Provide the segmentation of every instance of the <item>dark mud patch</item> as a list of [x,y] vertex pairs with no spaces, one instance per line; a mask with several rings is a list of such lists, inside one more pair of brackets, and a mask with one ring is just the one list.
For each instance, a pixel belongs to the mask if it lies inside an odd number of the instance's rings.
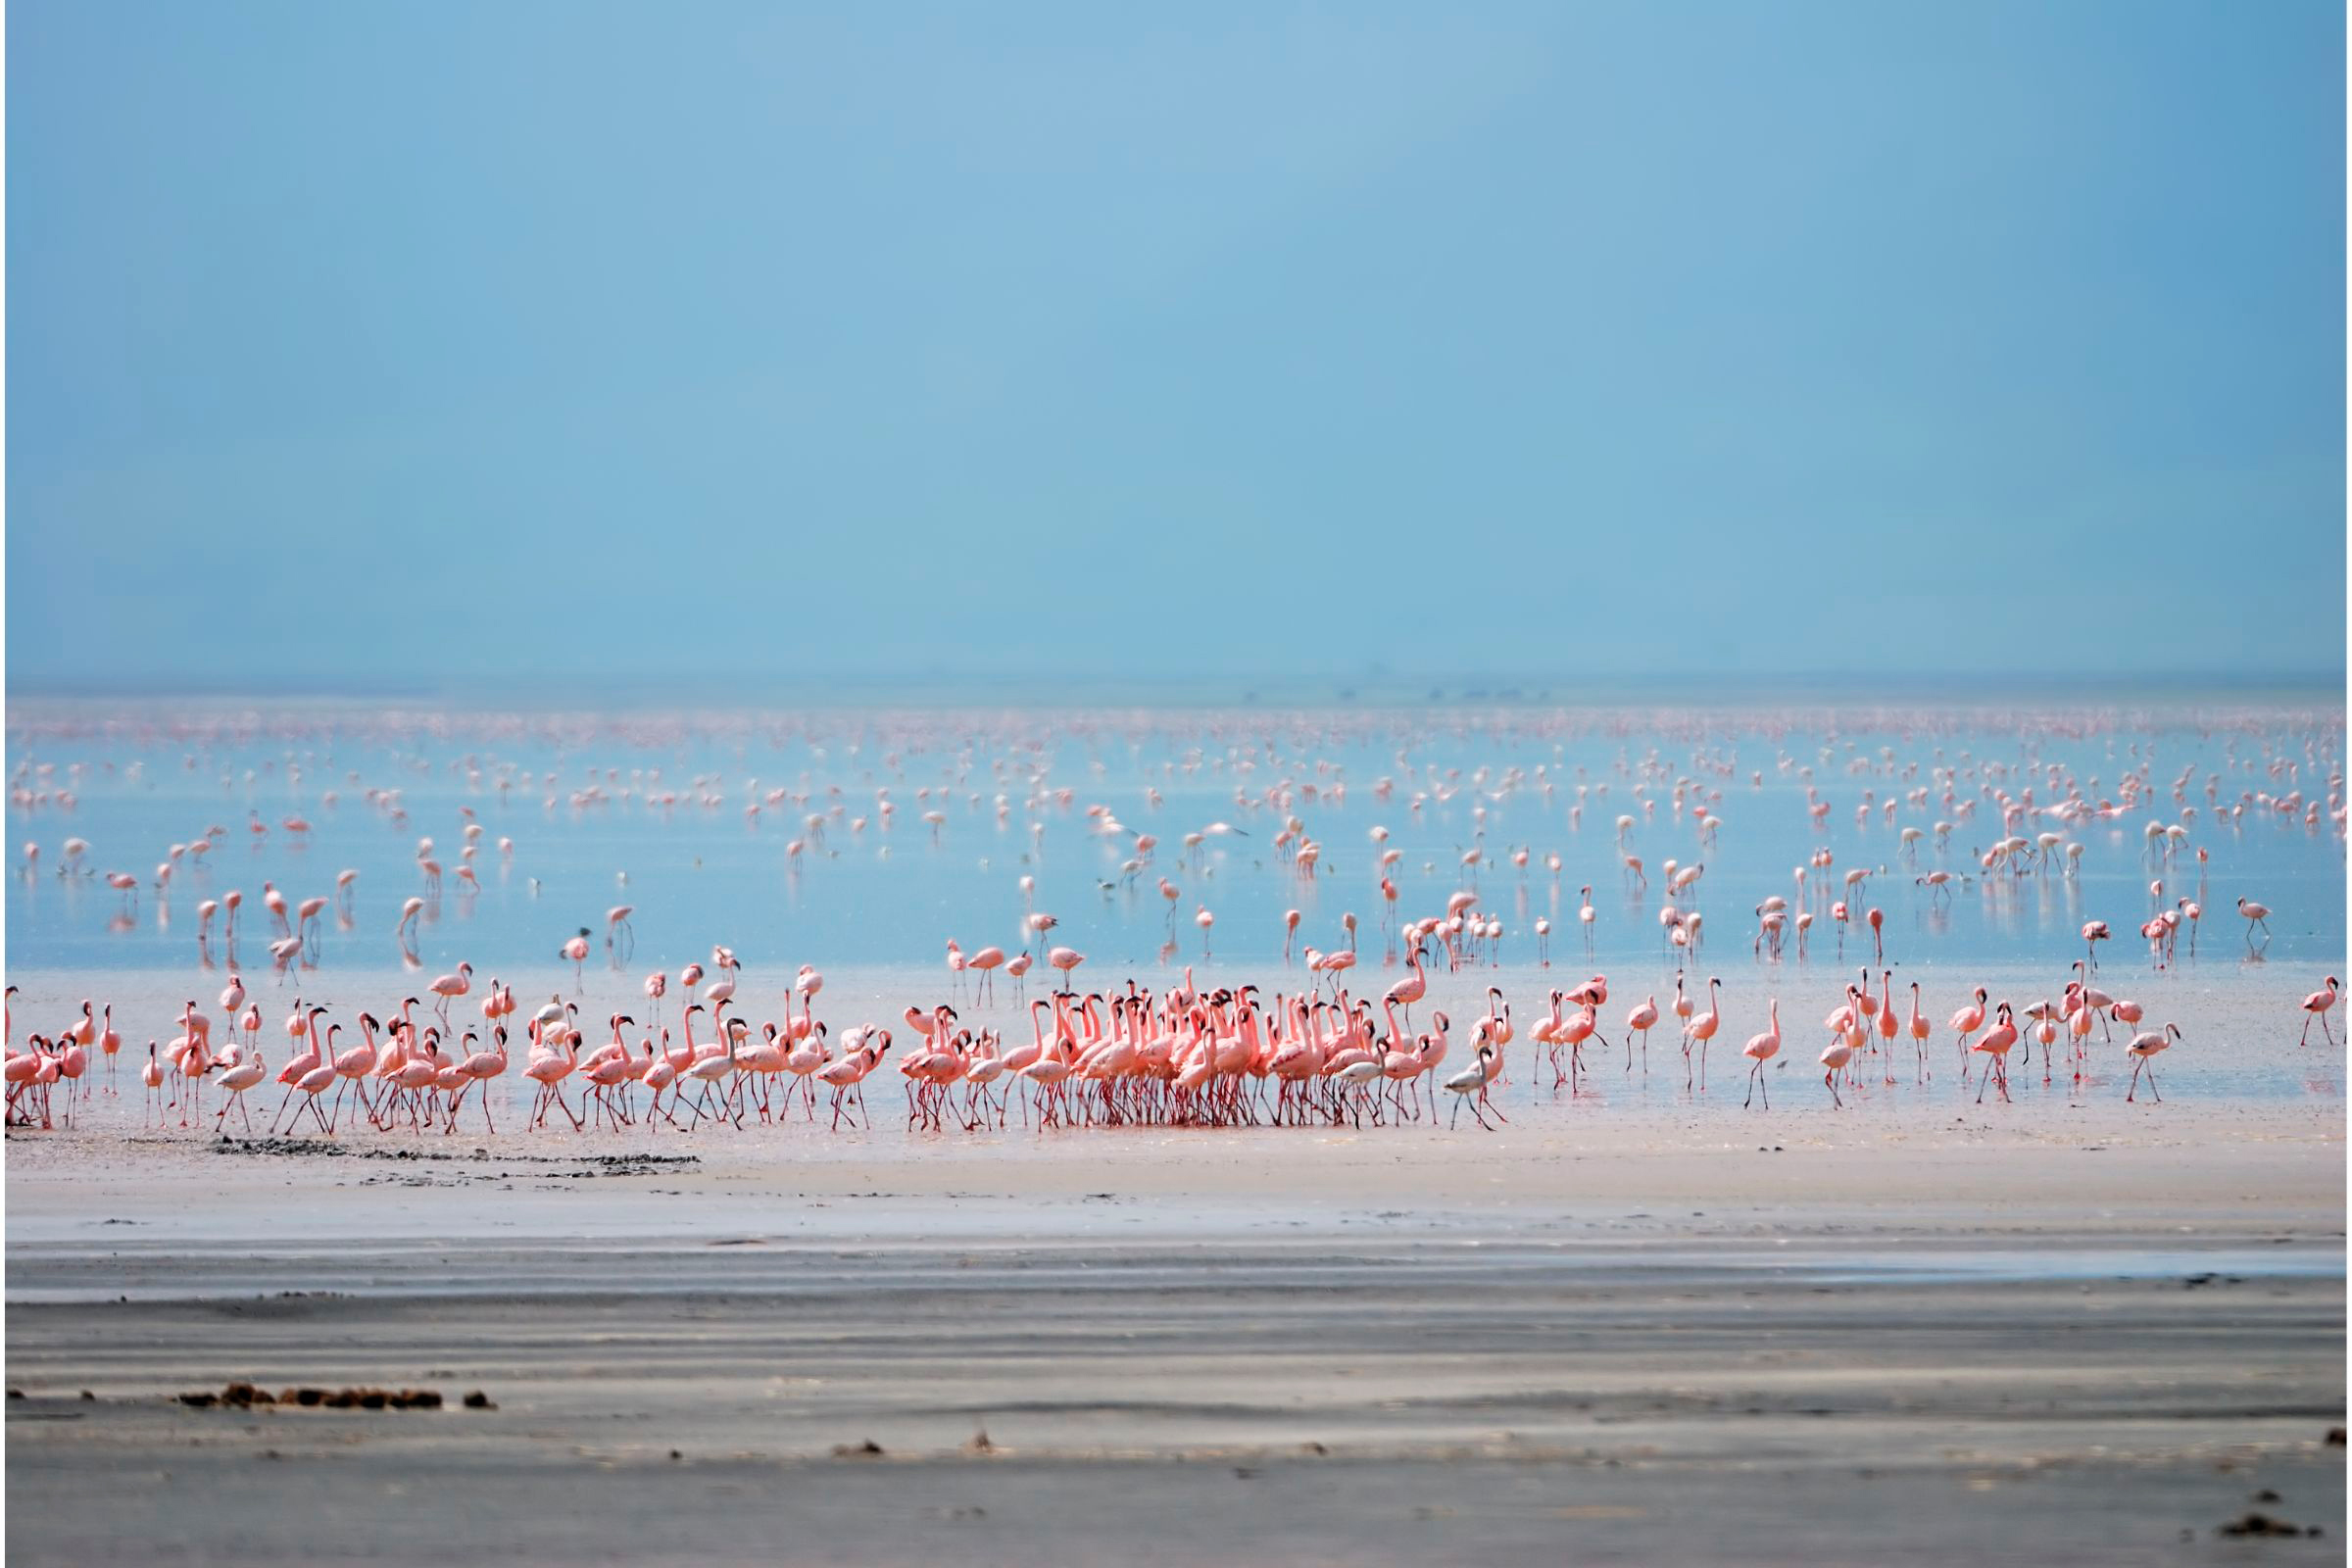
[[400,1163],[464,1164],[560,1169],[561,1174],[574,1178],[605,1175],[640,1175],[700,1165],[699,1155],[640,1152],[562,1155],[499,1153],[480,1146],[466,1152],[358,1148],[323,1139],[274,1137],[242,1139],[220,1136],[209,1146],[212,1153],[269,1157],[329,1157]]

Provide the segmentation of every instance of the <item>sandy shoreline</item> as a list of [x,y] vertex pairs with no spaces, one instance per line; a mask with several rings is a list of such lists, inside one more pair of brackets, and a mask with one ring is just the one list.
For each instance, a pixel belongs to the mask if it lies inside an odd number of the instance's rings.
[[[2343,1124],[2330,1106],[2253,1106],[2164,1123],[2086,1105],[2063,1134],[1975,1121],[1890,1132],[1794,1112],[1739,1146],[1636,1119],[1457,1139],[1412,1132],[1069,1135],[1061,1138],[805,1140],[788,1152],[746,1137],[460,1140],[365,1139],[334,1152],[261,1153],[94,1135],[9,1140],[8,1266],[9,1550],[23,1561],[348,1557],[541,1560],[1098,1561],[1971,1560],[2011,1548],[2053,1560],[2224,1560],[2215,1528],[2254,1507],[2303,1523],[2342,1517],[2344,1373]],[[186,1410],[166,1396],[241,1379],[486,1390],[497,1411]],[[2341,1560],[2329,1538],[2267,1544],[2286,1560]]]

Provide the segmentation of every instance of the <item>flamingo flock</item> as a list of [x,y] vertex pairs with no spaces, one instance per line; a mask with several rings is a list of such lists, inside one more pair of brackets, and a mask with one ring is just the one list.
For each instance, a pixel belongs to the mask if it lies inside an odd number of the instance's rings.
[[[781,1016],[754,1024],[738,1000],[739,958],[723,944],[673,979],[688,1001],[673,1031],[659,1018],[673,977],[659,971],[644,978],[647,1022],[615,1010],[591,1040],[576,1002],[553,996],[524,1015],[512,986],[491,978],[478,998],[479,1026],[451,1024],[449,1004],[472,994],[470,963],[399,1003],[339,1021],[332,1006],[295,1000],[281,1021],[286,1054],[272,1067],[261,1009],[234,976],[220,994],[222,1028],[190,998],[138,1064],[146,1123],[202,1127],[210,1092],[214,1132],[255,1132],[250,1093],[279,1087],[266,1132],[454,1132],[472,1115],[495,1137],[501,1082],[513,1071],[532,1086],[523,1129],[737,1128],[818,1121],[832,1131],[875,1125],[864,1092],[898,1041],[893,1028],[868,1020],[836,1032],[815,1010],[824,975],[803,964],[785,992]],[[896,1059],[907,1130],[1090,1127],[1375,1127],[1436,1121],[1442,1105],[1489,1130],[1509,1120],[1494,1091],[1506,1084],[1519,1024],[1504,990],[1490,984],[1456,1050],[1454,1019],[1434,1007],[1417,1026],[1411,1012],[1430,993],[1425,930],[1407,953],[1407,973],[1373,1002],[1332,976],[1293,991],[1177,982],[1082,994],[1066,988],[1028,1003],[1026,1040],[942,1000],[906,1006],[895,1021],[907,1045]],[[2125,1101],[2159,1094],[2154,1058],[2185,1038],[2176,1023],[2147,1027],[2143,1004],[2101,989],[2078,959],[2056,998],[2018,1007],[1978,986],[1946,1020],[1961,1082],[2009,1102],[2011,1054],[2079,1091],[2120,1025],[2132,1075]],[[1600,974],[1548,993],[1548,1008],[1527,1026],[1529,1087],[1575,1101],[1593,1093],[1594,1075],[1622,1050],[1622,1074],[1648,1077],[1650,1032],[1671,1022],[1680,1038],[1686,1094],[1707,1093],[1707,1051],[1726,1023],[1721,976],[1693,994],[1680,974],[1666,1008],[1648,992],[1622,1013],[1620,1042],[1608,1037],[1609,979]],[[1935,1033],[1918,980],[1899,1010],[1890,967],[1861,969],[1823,1020],[1822,1083],[1833,1110],[1865,1085],[1925,1087],[1935,1081]],[[120,1095],[114,1004],[85,1002],[62,1027],[14,1043],[15,986],[7,990],[6,1109],[10,1126],[69,1127],[77,1106]],[[1778,995],[1767,996],[1763,1027],[1744,1042],[1745,1105],[1770,1109],[1769,1069],[1787,1046]],[[2298,1006],[2328,1045],[2341,983],[2332,976]]]
[[[415,870],[392,876],[388,925],[401,968],[418,975],[361,1008],[295,1000],[271,1048],[238,942],[246,895],[221,890],[196,906],[198,965],[227,965],[219,1033],[192,999],[154,1021],[145,1061],[133,1057],[153,1118],[254,1127],[249,1097],[279,1090],[265,1127],[321,1135],[492,1129],[516,1078],[532,1085],[522,1129],[873,1124],[869,1078],[896,1069],[906,1127],[1500,1125],[1523,1027],[1527,1092],[1588,1098],[1607,1074],[1648,1076],[1654,1032],[1683,1052],[1682,1092],[1709,1093],[1709,1054],[1719,1040],[1740,1043],[1747,1105],[1769,1109],[1771,1079],[1806,1029],[1780,992],[1822,960],[1843,966],[1816,1060],[1831,1110],[1878,1089],[1926,1088],[1939,1063],[1923,982],[1895,977],[1968,889],[2000,920],[2026,899],[2081,943],[2063,986],[1998,1001],[1973,986],[1943,1027],[1976,1101],[2008,1100],[2013,1060],[2078,1086],[2117,1043],[2154,1100],[2157,1056],[2184,1041],[2156,1020],[2167,975],[2196,956],[2216,850],[2267,820],[2342,846],[2341,721],[2159,774],[2152,741],[2106,752],[2112,776],[2081,774],[2053,755],[2071,732],[2024,727],[2012,756],[1824,744],[1812,756],[1766,737],[1815,839],[1787,884],[1752,904],[1752,984],[1706,968],[1733,791],[1766,778],[1709,729],[1675,765],[1627,740],[1605,777],[1555,759],[1487,767],[1413,758],[1414,737],[1396,735],[1393,771],[1353,778],[1322,746],[1361,743],[1343,723],[1207,730],[1230,747],[1175,751],[1140,791],[1141,810],[1167,811],[1178,787],[1226,772],[1232,808],[1197,827],[1134,827],[1109,801],[1054,781],[1049,730],[1017,738],[962,733],[943,774],[911,788],[927,854],[946,855],[976,818],[1022,862],[1001,942],[945,940],[946,995],[837,1029],[817,1013],[823,975],[808,965],[782,980],[780,1016],[755,1020],[746,967],[729,946],[645,977],[641,1004],[593,1010],[583,1023],[600,900],[570,890],[534,955],[569,970],[526,1018],[511,986],[477,987],[473,962],[424,980],[421,946],[453,882],[462,912],[483,894],[484,858],[514,867],[517,842],[457,805],[454,854],[417,833],[402,784],[347,782]],[[160,927],[178,889],[217,879],[236,842],[287,858],[261,887],[268,983],[322,997],[328,933],[357,930],[361,872],[312,873],[301,859],[347,821],[340,788],[304,788],[318,816],[253,810],[160,850],[152,879],[105,868],[89,838],[25,844],[18,874],[99,883],[122,896],[114,929],[151,889]],[[908,753],[924,754],[936,732],[888,730],[869,806],[837,782],[741,780],[742,821],[793,820],[781,874],[795,887],[862,842],[884,860]],[[6,1053],[11,1125],[68,1125],[89,1101],[121,1095],[116,1008],[85,1004]],[[567,793],[554,772],[469,753],[458,766],[482,800],[534,792],[551,817],[622,808],[718,811],[730,782],[716,772],[670,784],[658,769],[591,768]],[[1105,907],[1142,900],[1161,924],[1158,975],[1102,984],[1080,943],[1087,911],[1039,907],[1064,815],[1090,839]],[[1612,1004],[1609,978],[1543,987],[1516,1022],[1499,985],[1465,1007],[1455,994],[1475,972],[1555,965],[1555,914],[1589,957],[1639,954],[1643,979]],[[1573,847],[1589,809],[1615,863],[1626,914],[1606,914],[1541,830],[1504,837],[1501,823],[1545,821]],[[85,769],[41,759],[19,762],[11,804],[24,815],[81,809]],[[1188,918],[1200,966],[1275,952],[1271,984],[1174,976]],[[602,908],[601,965],[627,965],[637,944],[638,904]],[[1322,828],[1351,790],[1374,803],[1359,860]],[[1885,863],[1832,845],[1840,779],[1858,831],[1886,832]],[[2242,963],[2264,963],[2273,906],[2225,890],[2245,925]],[[2300,1045],[2331,1044],[2337,981],[2306,996]],[[2134,845],[2147,902],[2134,912],[2100,843]],[[1358,918],[1325,892],[1351,869],[1377,899],[1361,945]],[[2136,928],[2146,966],[2127,980],[2115,944]],[[1261,884],[1284,893],[1278,921],[1247,912]],[[514,899],[542,897],[538,876],[501,881]]]

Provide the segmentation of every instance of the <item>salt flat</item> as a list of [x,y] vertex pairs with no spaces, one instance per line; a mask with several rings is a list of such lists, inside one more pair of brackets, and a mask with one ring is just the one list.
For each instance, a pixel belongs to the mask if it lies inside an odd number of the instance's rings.
[[[2327,1106],[2237,1106],[2232,1117],[2154,1122],[2102,1103],[2060,1140],[1977,1119],[1886,1142],[1811,1108],[1707,1146],[1637,1117],[1455,1140],[1416,1133],[1124,1131],[1053,1137],[514,1136],[498,1143],[374,1135],[284,1152],[92,1132],[8,1143],[8,1547],[16,1561],[220,1559],[979,1561],[1977,1561],[2010,1550],[2055,1561],[2230,1560],[2216,1528],[2253,1509],[2302,1524],[2342,1517],[2345,1388],[2342,1121]],[[234,1380],[485,1391],[496,1410],[186,1409],[170,1396]],[[2282,1560],[2341,1560],[2335,1534],[2265,1544]]]

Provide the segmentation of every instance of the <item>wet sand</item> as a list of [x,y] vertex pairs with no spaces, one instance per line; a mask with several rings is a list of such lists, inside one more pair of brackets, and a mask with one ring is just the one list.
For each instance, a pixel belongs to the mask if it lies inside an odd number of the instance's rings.
[[[2239,1560],[2247,1545],[2215,1533],[2251,1509],[2329,1534],[2261,1544],[2274,1561],[2342,1560],[2345,1366],[2343,1123],[2334,1104],[2240,1105],[2159,1119],[2103,1099],[2054,1126],[1974,1112],[1888,1129],[1809,1106],[1751,1122],[1616,1116],[1450,1139],[1424,1129],[822,1138],[792,1132],[424,1139],[372,1135],[292,1153],[93,1130],[8,1145],[8,1543],[13,1560],[802,1561],[836,1562],[1804,1562]],[[373,1385],[486,1392],[496,1410],[186,1409],[171,1396],[249,1377],[266,1387]]]

